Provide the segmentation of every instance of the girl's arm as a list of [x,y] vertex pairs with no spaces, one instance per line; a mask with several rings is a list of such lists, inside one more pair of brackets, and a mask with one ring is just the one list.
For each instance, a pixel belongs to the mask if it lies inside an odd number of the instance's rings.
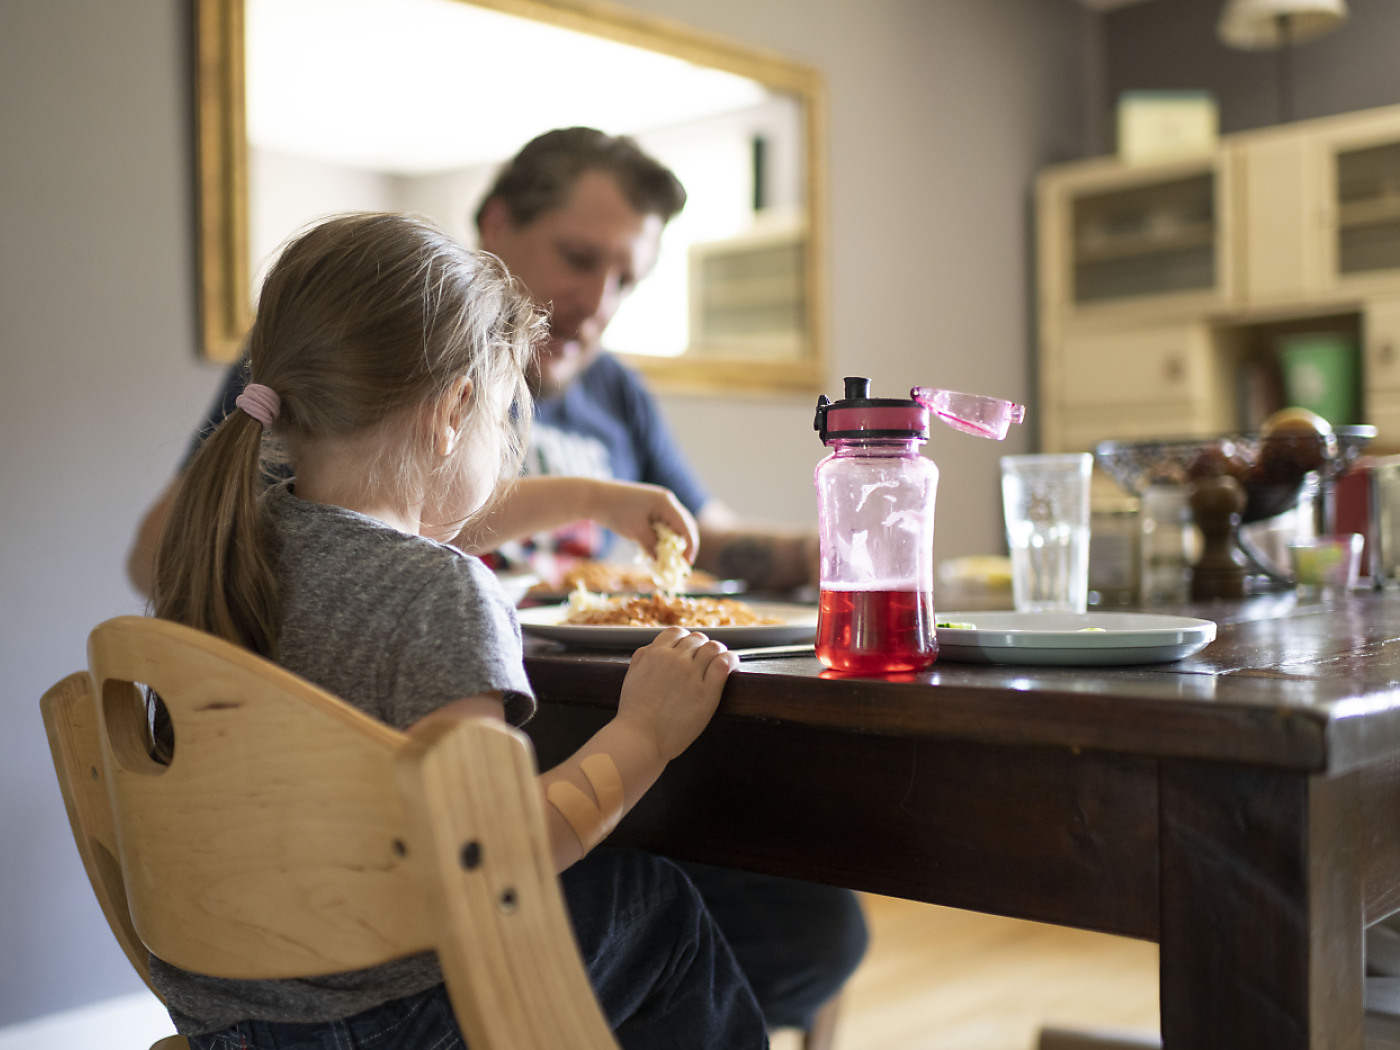
[[[670,760],[684,751],[710,720],[728,675],[739,663],[720,643],[710,641],[702,634],[671,627],[634,654],[620,695],[618,713],[570,758],[538,777],[549,841],[556,872],[562,872],[585,855],[586,819],[581,833],[577,816],[572,822],[551,798],[551,787],[563,783],[567,792],[583,800],[585,813],[591,808],[611,828],[646,793]],[[485,715],[504,719],[501,694],[494,693],[458,700],[427,715],[407,730],[412,735],[443,719]],[[621,797],[617,802],[596,787],[598,762],[613,766],[620,781]]]
[[478,519],[462,530],[453,543],[467,553],[480,553],[498,548],[502,543],[556,528],[581,519],[590,519],[635,542],[653,556],[656,552],[655,522],[665,524],[686,540],[686,558],[693,560],[698,548],[698,528],[692,515],[669,490],[659,486],[627,482],[567,476],[521,477]]

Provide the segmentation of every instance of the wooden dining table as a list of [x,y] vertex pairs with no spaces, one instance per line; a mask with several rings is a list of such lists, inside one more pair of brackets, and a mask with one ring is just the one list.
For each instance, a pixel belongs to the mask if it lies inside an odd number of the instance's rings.
[[[749,660],[730,678],[714,720],[621,824],[613,840],[674,856],[951,906],[1145,939],[1159,944],[1162,1035],[1166,1050],[1362,1050],[1363,927],[1400,909],[1400,591],[1366,591],[1311,601],[1290,593],[1150,610],[1214,620],[1218,637],[1201,652],[1176,662],[1137,666],[1025,666],[939,662],[923,673],[861,678],[832,676],[812,656]],[[536,640],[527,642],[526,665],[541,707],[528,727],[544,769],[565,756],[614,713],[628,656],[568,649]]]

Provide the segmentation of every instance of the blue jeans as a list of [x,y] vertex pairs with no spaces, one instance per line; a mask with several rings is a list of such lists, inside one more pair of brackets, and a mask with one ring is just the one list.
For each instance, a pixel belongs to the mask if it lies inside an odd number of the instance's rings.
[[[764,1018],[754,993],[692,883],[673,862],[634,850],[600,848],[560,876],[584,962],[597,996],[623,1050],[755,1050],[768,1046]],[[323,1023],[243,1022],[218,1032],[190,1037],[191,1050],[463,1050],[463,1043],[443,985],[422,993],[386,1003],[344,1020]]]
[[860,962],[868,944],[867,925],[855,894],[850,890],[690,862],[678,862],[702,895],[709,913],[731,947],[762,1008],[770,1030],[782,1027],[810,1028],[817,1010],[838,991]]

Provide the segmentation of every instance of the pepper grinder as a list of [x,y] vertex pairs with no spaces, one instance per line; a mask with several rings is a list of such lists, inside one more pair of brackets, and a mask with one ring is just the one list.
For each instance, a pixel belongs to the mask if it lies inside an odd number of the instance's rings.
[[1190,486],[1190,503],[1196,524],[1202,533],[1203,549],[1200,558],[1192,569],[1191,598],[1196,601],[1220,598],[1243,598],[1245,593],[1246,559],[1238,547],[1237,535],[1247,498],[1240,481],[1228,474],[1221,473],[1196,479]]

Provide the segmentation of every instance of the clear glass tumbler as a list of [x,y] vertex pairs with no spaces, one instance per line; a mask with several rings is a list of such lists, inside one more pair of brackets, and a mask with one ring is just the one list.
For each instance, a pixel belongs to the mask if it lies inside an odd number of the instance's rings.
[[1086,454],[1010,455],[1001,459],[1003,498],[1007,537],[1012,561],[1013,600],[1018,613],[1047,611],[1081,613],[1087,609],[1090,524],[1089,490],[1093,456]]

